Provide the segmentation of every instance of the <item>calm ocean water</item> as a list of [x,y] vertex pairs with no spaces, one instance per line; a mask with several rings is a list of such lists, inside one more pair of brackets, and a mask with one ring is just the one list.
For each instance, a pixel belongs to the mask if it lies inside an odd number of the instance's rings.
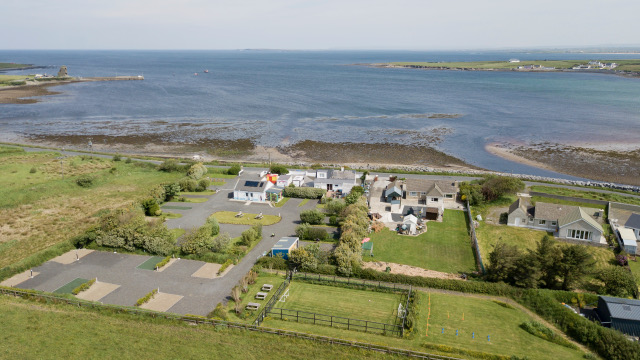
[[[548,175],[552,173],[513,163],[488,154],[484,149],[486,143],[497,141],[571,142],[575,144],[604,142],[640,144],[640,79],[597,74],[433,71],[373,68],[348,64],[399,61],[465,61],[510,59],[587,59],[634,58],[638,55],[538,54],[495,52],[313,51],[0,51],[0,60],[53,66],[37,72],[56,73],[59,65],[67,65],[70,74],[76,76],[144,75],[145,81],[79,83],[60,87],[61,95],[46,97],[40,103],[24,105],[0,105],[0,134],[68,134],[85,135],[160,134],[169,140],[184,141],[196,138],[254,138],[259,144],[274,145],[306,139],[333,141],[393,142],[418,143],[436,132],[441,134],[437,148],[479,166],[496,170]],[[462,114],[458,119],[430,119],[423,115],[435,113]]]

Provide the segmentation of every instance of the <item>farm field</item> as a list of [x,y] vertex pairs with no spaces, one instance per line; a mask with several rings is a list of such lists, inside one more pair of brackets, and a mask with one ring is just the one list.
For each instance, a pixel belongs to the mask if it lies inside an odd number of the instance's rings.
[[387,324],[395,324],[398,306],[402,300],[402,295],[393,293],[386,293],[306,283],[294,280],[289,287],[289,295],[285,302],[277,302],[275,308],[303,311],[308,312],[376,322]]
[[142,359],[151,357],[158,358],[183,358],[254,359],[308,359],[310,354],[319,359],[339,358],[350,359],[395,359],[399,357],[341,346],[333,346],[323,343],[281,337],[275,335],[239,330],[231,330],[209,326],[194,326],[179,322],[87,310],[71,306],[46,304],[4,296],[0,296],[0,312],[2,316],[3,333],[11,336],[4,336],[0,345],[0,353],[3,358],[25,359],[96,358]]
[[[474,352],[506,356],[514,355],[531,359],[581,359],[583,354],[581,351],[561,346],[531,335],[520,327],[522,323],[533,320],[537,320],[518,308],[478,296],[446,294],[437,292],[427,293],[420,291],[420,297],[418,321],[412,333],[405,338],[317,325],[289,320],[285,321],[268,317],[262,325],[269,327],[274,327],[357,341],[369,342],[419,351],[431,352],[466,358],[480,358],[481,355],[470,355]],[[359,307],[349,312],[350,292],[355,291],[370,292],[330,286],[314,285],[321,288],[320,294],[334,292],[331,296],[333,306],[347,316],[358,318]],[[285,305],[296,309],[299,302],[312,306],[308,299],[314,296],[296,299],[292,291]],[[325,300],[320,301],[319,306],[310,311],[320,312],[319,308],[327,306]],[[313,284],[301,283],[294,280],[291,286],[300,285],[304,288]],[[312,295],[318,296],[317,290],[313,289]],[[429,324],[429,332],[427,337],[427,320]],[[429,306],[432,312],[429,317]]]
[[[20,148],[0,146],[0,192],[0,240],[0,269],[81,233],[96,222],[100,215],[112,209],[123,207],[144,197],[153,186],[165,182],[174,181],[184,175],[179,173],[168,173],[157,171],[153,165],[135,162],[127,164],[123,161],[115,162],[109,159],[97,158],[89,156],[76,156],[60,159],[60,154],[55,152],[24,152]],[[93,177],[93,185],[87,188],[76,185],[76,179],[82,175]]]
[[[499,240],[509,244],[515,245],[522,250],[533,250],[537,247],[537,242],[547,233],[543,231],[504,225],[495,225],[483,222],[476,230],[480,251],[485,267],[488,265],[489,255]],[[596,267],[602,267],[609,266],[610,262],[614,259],[614,255],[612,251],[607,248],[596,247],[585,245],[596,261]],[[565,246],[568,244],[559,241],[560,246]]]
[[427,232],[418,236],[412,236],[398,235],[386,228],[378,233],[372,233],[370,237],[373,242],[373,247],[374,258],[367,254],[362,257],[366,261],[383,261],[414,266],[449,273],[459,273],[475,271],[475,260],[467,231],[466,214],[462,211],[445,209],[444,216],[444,221],[440,223],[431,221],[427,223]]

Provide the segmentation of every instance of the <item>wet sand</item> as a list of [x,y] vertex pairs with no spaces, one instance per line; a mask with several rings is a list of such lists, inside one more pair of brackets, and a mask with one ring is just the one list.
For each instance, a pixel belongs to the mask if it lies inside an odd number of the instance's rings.
[[487,151],[502,158],[531,166],[580,177],[601,181],[640,186],[640,147],[635,146],[619,147],[614,146],[614,150],[548,143],[519,145],[509,144],[491,144],[486,147]]
[[32,97],[36,97],[61,94],[59,93],[61,92],[51,91],[48,88],[52,86],[61,85],[61,83],[45,83],[47,84],[30,85],[26,85],[14,87],[0,88],[0,104],[30,104],[38,102],[38,99]]

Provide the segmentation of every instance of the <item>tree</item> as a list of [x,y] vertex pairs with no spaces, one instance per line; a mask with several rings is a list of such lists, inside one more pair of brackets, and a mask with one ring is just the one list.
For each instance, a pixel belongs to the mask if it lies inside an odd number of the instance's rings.
[[206,174],[207,174],[208,170],[206,166],[205,166],[201,163],[197,163],[195,164],[194,164],[189,168],[187,172],[187,176],[191,177],[192,179],[197,180],[199,179]]
[[632,273],[626,268],[618,266],[610,266],[600,271],[597,278],[602,281],[604,284],[601,290],[602,293],[618,297],[629,297],[638,298],[638,286]]
[[154,198],[149,198],[144,200],[141,203],[146,215],[149,216],[155,216],[160,215],[161,211],[159,206]]
[[581,281],[583,277],[591,273],[592,269],[595,264],[595,261],[585,246],[581,245],[572,245],[562,248],[562,259],[559,268],[562,281],[561,286],[563,290],[567,291],[571,290],[573,286]]
[[518,178],[501,176],[488,176],[482,185],[482,193],[486,201],[492,201],[497,199],[503,196],[503,195],[512,194],[519,190],[524,189],[524,182]]
[[361,192],[356,190],[357,189],[363,189],[360,187],[353,187],[351,191],[345,198],[345,203],[348,205],[355,204],[359,199],[363,197],[362,193]]
[[518,262],[522,257],[520,252],[516,246],[506,244],[502,242],[498,242],[491,253],[489,255],[489,265],[487,268],[487,279],[490,281],[497,282],[514,283],[514,274],[518,265]]
[[314,271],[317,267],[317,260],[312,254],[308,252],[303,248],[298,248],[291,251],[288,256],[290,264],[299,270],[306,271]]
[[287,174],[290,172],[289,171],[284,165],[278,164],[272,164],[269,169],[269,172],[275,174],[282,175]]
[[211,227],[211,236],[215,236],[218,235],[220,228],[218,221],[215,219],[216,218],[212,216],[207,219],[206,223],[210,225]]
[[165,201],[169,201],[175,197],[180,191],[181,190],[180,185],[176,183],[171,183],[173,184],[164,184],[165,196]]
[[201,178],[203,179],[198,180],[197,186],[195,190],[195,191],[200,192],[206,191],[210,184],[210,180],[205,178]]
[[512,275],[513,282],[512,284],[519,287],[528,288],[537,288],[540,281],[541,274],[539,264],[536,257],[531,254],[523,254],[516,262],[517,266]]
[[306,210],[301,212],[300,214],[300,218],[303,223],[307,223],[313,225],[318,225],[323,223],[325,218],[325,214],[317,210],[313,209],[311,210]]
[[217,236],[212,240],[211,249],[211,250],[215,252],[222,253],[226,251],[231,241],[230,235],[229,234],[225,232]]
[[539,265],[540,271],[540,286],[548,288],[554,288],[557,283],[557,278],[559,274],[559,268],[562,257],[562,253],[555,239],[547,234],[537,243],[536,251],[531,253],[536,259]]
[[206,226],[200,227],[202,228],[188,230],[185,234],[182,240],[181,249],[183,253],[188,254],[196,254],[200,255],[211,250],[213,243],[210,233],[210,229]]
[[241,167],[239,164],[233,164],[230,168],[226,170],[226,173],[229,175],[238,175],[240,172],[242,168]]
[[325,207],[325,211],[330,214],[340,215],[347,205],[344,201],[340,199],[336,199],[326,203]]
[[334,256],[337,266],[337,270],[339,274],[344,276],[348,276],[352,275],[354,267],[360,266],[361,258],[361,251],[355,253],[346,243],[340,243],[334,252]]
[[460,189],[461,198],[463,201],[468,200],[470,205],[474,206],[480,204],[484,202],[484,198],[482,192],[482,186],[478,184],[475,184],[467,182],[463,182],[459,185]]

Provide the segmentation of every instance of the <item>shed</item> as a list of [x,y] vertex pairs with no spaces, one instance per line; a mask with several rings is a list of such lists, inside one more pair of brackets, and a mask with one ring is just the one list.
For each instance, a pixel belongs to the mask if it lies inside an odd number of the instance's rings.
[[418,220],[414,215],[408,215],[404,217],[402,228],[408,233],[415,236]]
[[640,336],[640,300],[635,300],[604,296],[599,296],[598,301],[598,307],[595,309],[600,321],[603,326],[612,328],[628,335],[636,336]]
[[272,187],[267,190],[266,189],[266,194],[269,201],[278,202],[283,198],[283,193],[284,189],[281,187]]
[[391,203],[392,204],[400,204],[403,192],[402,192],[401,188],[394,183],[393,183],[389,185],[389,186],[384,192],[384,196],[387,202]]
[[622,227],[617,229],[618,230],[622,244],[621,244],[626,252],[629,254],[634,255],[636,254],[637,246],[636,237],[634,231],[631,229]]
[[283,237],[272,247],[271,252],[271,256],[278,256],[280,253],[284,259],[288,259],[288,255],[290,252],[298,247],[299,237]]
[[440,214],[440,209],[436,207],[427,207],[425,216],[427,220],[437,220]]
[[363,253],[367,251],[368,251],[370,256],[372,257],[373,255],[373,242],[371,241],[366,242],[362,243],[362,249]]

